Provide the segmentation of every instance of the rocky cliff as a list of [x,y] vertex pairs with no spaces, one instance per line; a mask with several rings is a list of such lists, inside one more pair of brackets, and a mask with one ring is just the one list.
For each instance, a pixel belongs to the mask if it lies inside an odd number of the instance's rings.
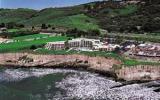
[[72,54],[74,55],[40,55],[24,53],[7,53],[5,54],[0,54],[0,64],[1,66],[24,67],[39,67],[62,68],[81,68],[94,71],[101,73],[106,76],[108,75],[114,76],[119,79],[129,80],[156,80],[160,79],[160,66],[152,66],[146,65],[144,66],[140,65],[138,66],[124,67],[114,68],[117,67],[113,65],[119,65],[123,64],[121,63],[122,62],[112,58],[98,57],[92,57],[84,55]]
[[143,65],[139,65],[137,66],[127,67],[123,67],[119,70],[117,70],[117,73],[116,71],[118,77],[126,80],[160,80],[160,66]]

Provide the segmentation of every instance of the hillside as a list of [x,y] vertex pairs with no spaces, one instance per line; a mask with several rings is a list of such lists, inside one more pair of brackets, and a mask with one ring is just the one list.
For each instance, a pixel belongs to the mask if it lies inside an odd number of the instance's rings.
[[20,8],[18,9],[0,9],[0,23],[17,22],[16,23],[21,21],[30,19],[32,16],[33,15],[37,13],[37,11],[36,10],[28,9]]
[[91,16],[95,18],[99,21],[99,25],[102,26],[100,27],[109,31],[124,32],[133,32],[137,33],[150,32],[155,32],[159,33],[160,31],[160,1],[158,0],[139,0],[141,1],[136,4],[134,3],[126,4],[123,2],[125,4],[123,4],[119,2],[106,1],[100,2],[96,2],[93,6],[89,7],[85,7],[88,8],[88,12],[86,14]]
[[13,22],[21,24],[23,24],[26,26],[40,26],[42,23],[49,24],[56,27],[58,26],[68,28],[77,28],[81,30],[85,30],[102,28],[107,30],[110,32],[131,32],[135,33],[154,32],[159,33],[160,31],[160,8],[159,1],[157,0],[151,0],[148,2],[149,0],[145,0],[146,3],[142,5],[143,4],[129,4],[123,5],[119,2],[113,1],[100,1],[76,6],[59,8],[47,8],[39,11],[28,9],[0,9],[0,23],[4,23]]
[[48,8],[38,11],[33,10],[29,9],[1,9],[0,12],[0,23],[4,23],[13,22],[20,24],[24,24],[26,26],[41,26],[41,24],[46,23],[44,24],[49,24],[56,27],[74,28],[75,28],[86,31],[86,30],[93,29],[98,29],[97,21],[95,19],[88,17],[89,16],[83,14],[83,5],[79,5],[79,6],[68,7],[60,8]]
[[30,19],[19,22],[21,23],[25,23],[23,24],[32,25],[30,24],[34,25],[37,25],[43,23],[49,23],[49,21],[57,18],[62,17],[74,15],[81,13],[81,10],[79,10],[83,7],[79,6],[74,6],[76,7],[72,7],[58,8],[48,8],[38,11],[38,13],[35,13]]

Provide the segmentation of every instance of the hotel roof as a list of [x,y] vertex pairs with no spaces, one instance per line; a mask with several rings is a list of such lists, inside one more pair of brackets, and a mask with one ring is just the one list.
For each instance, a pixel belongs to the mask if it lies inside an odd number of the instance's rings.
[[77,39],[68,40],[71,41],[79,41],[83,40],[92,41],[101,41],[97,39],[93,39],[83,38],[75,38]]
[[54,42],[48,42],[48,44],[64,44],[66,42],[64,41],[58,41]]

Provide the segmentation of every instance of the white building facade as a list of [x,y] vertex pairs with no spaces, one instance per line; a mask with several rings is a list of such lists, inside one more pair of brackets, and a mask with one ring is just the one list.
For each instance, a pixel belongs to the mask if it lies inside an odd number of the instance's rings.
[[65,48],[65,41],[58,41],[56,42],[48,42],[46,46],[45,47],[46,49],[53,50],[64,50]]
[[118,45],[108,44],[100,42],[100,40],[96,39],[81,38],[77,38],[75,39],[69,40],[65,42],[66,41],[52,42],[46,43],[48,44],[44,47],[47,49],[52,50],[64,50],[66,48],[73,50],[84,51],[111,51],[115,50],[116,47],[121,47]]
[[76,38],[78,39],[73,39],[68,41],[68,47],[71,48],[76,49],[80,48],[87,49],[93,49],[94,44],[97,44],[95,43],[99,44],[100,42],[100,40],[93,39],[81,38]]

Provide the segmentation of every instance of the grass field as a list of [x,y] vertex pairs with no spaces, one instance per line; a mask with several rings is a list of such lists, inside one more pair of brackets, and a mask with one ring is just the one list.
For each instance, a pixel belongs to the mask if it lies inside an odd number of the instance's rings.
[[21,30],[18,29],[7,29],[7,32],[17,32]]
[[9,52],[15,52],[16,51],[28,49],[33,45],[37,46],[40,45],[46,44],[47,42],[60,41],[64,41],[68,39],[68,37],[62,36],[58,36],[54,37],[50,37],[36,40],[28,41],[13,42],[13,43],[0,44],[0,53]]
[[71,28],[75,28],[86,31],[86,30],[93,29],[97,29],[99,28],[97,24],[95,19],[89,17],[83,14],[77,14],[79,15],[68,16],[62,17],[52,20],[49,21],[49,22],[51,25],[64,27]]
[[28,30],[25,28],[14,28],[12,29],[7,29],[6,31],[10,33],[13,33],[26,31]]
[[40,38],[38,39],[42,38],[47,37],[45,38],[49,37],[49,35],[43,34],[36,34],[32,35],[28,35],[24,36],[14,37],[13,40],[24,41],[30,39],[35,39]]

